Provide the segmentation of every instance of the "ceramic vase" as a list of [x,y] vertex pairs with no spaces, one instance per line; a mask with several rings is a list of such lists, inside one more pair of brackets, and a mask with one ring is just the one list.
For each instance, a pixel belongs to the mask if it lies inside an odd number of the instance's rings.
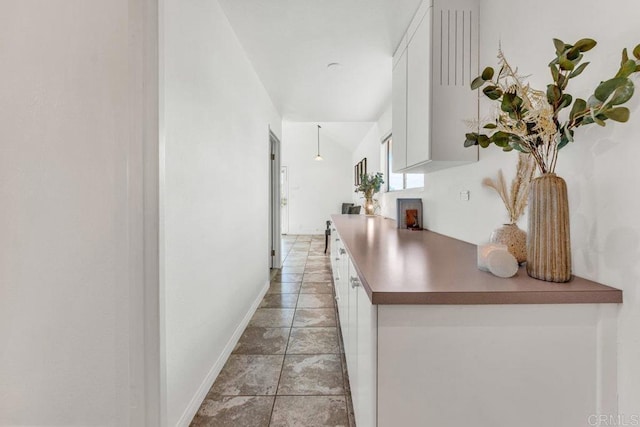
[[507,246],[508,251],[513,255],[519,264],[524,263],[527,259],[527,247],[526,243],[527,239],[527,233],[519,228],[516,224],[504,224],[503,226],[493,231],[490,238],[491,243],[498,243]]
[[365,197],[364,210],[366,215],[374,215],[375,213],[375,207],[374,202],[372,196],[371,198]]
[[555,174],[545,174],[533,180],[531,184],[528,205],[527,272],[529,276],[541,280],[560,283],[569,281],[571,277],[571,255],[568,200],[566,182]]

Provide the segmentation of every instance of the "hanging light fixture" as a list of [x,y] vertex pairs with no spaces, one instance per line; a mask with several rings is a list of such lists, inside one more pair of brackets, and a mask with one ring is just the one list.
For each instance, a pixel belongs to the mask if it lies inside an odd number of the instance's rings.
[[322,161],[323,159],[321,155],[320,154],[320,141],[319,134],[321,126],[319,125],[317,125],[317,155],[315,158],[316,161]]

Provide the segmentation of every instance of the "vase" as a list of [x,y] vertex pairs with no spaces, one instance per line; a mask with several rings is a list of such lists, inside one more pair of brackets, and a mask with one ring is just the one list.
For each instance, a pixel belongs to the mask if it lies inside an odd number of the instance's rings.
[[568,200],[566,183],[562,178],[552,174],[545,174],[531,181],[528,209],[527,272],[529,276],[541,280],[560,283],[569,281],[571,277],[571,255]]
[[374,203],[373,198],[365,198],[364,209],[366,215],[374,215],[375,213],[375,207]]
[[501,227],[493,231],[490,238],[491,243],[496,243],[506,245],[507,249],[515,258],[519,264],[525,262],[527,258],[527,244],[526,246],[527,233],[519,228],[515,223],[511,224],[505,224]]

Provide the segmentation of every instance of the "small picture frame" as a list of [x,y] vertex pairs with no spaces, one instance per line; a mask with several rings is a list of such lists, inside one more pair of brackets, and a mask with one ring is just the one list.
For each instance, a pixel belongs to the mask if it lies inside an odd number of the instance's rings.
[[418,198],[401,198],[397,200],[397,225],[399,229],[421,230],[424,228],[423,217],[423,206],[422,199]]
[[361,179],[362,175],[367,173],[367,160],[368,159],[364,158],[354,166],[354,185],[357,186],[361,184]]

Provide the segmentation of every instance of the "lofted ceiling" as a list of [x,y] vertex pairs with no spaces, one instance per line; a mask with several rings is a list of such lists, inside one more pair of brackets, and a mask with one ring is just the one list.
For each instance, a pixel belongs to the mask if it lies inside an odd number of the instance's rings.
[[321,134],[321,140],[323,141],[327,140],[334,141],[341,145],[350,151],[354,151],[358,145],[364,138],[374,125],[376,123],[370,122],[320,122],[316,124],[322,125]]
[[[391,95],[391,65],[392,55],[421,1],[419,0],[219,0],[221,5],[255,69],[284,120],[304,122],[374,122],[389,104]],[[329,63],[338,63],[342,66],[327,67]]]

